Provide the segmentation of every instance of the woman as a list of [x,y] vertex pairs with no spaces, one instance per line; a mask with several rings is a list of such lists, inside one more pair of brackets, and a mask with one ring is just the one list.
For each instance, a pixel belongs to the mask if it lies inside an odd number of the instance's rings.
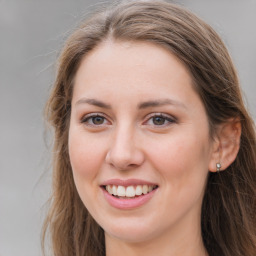
[[92,16],[69,38],[60,58],[57,78],[47,106],[48,119],[55,130],[53,177],[53,192],[50,210],[44,226],[43,241],[48,228],[50,232],[54,255],[147,255],[191,255],[230,256],[240,255],[253,256],[256,252],[255,190],[256,186],[256,145],[254,125],[243,104],[237,75],[227,50],[213,29],[191,13],[176,5],[160,1],[127,1]]

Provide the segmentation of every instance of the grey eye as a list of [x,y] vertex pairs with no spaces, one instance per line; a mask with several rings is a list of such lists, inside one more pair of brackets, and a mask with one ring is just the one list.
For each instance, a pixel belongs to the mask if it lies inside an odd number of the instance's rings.
[[107,120],[105,117],[100,115],[95,114],[93,115],[87,116],[80,121],[85,124],[97,126],[104,125],[106,124]]
[[100,116],[94,116],[96,117],[91,117],[92,119],[92,123],[96,125],[100,125],[104,123],[105,118]]

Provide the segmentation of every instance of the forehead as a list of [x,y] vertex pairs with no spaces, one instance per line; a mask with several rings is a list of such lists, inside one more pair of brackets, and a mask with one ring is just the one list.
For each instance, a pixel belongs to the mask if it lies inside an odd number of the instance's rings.
[[157,71],[161,68],[164,72],[168,67],[168,69],[175,68],[177,75],[182,72],[189,76],[189,71],[179,58],[172,54],[170,50],[168,50],[162,46],[148,42],[134,41],[128,42],[124,41],[115,41],[109,40],[103,42],[85,56],[84,57],[77,72],[76,77],[79,76],[79,70],[83,69],[83,70],[91,68],[95,68],[95,64],[99,68],[103,67],[107,71],[113,68],[119,68],[121,67],[125,69],[129,68],[135,73],[137,68],[140,71],[144,69],[152,69],[153,71]]
[[114,95],[137,98],[137,96],[150,97],[158,95],[160,97],[166,97],[168,94],[177,99],[181,97],[183,101],[188,101],[191,97],[191,93],[195,94],[191,76],[187,68],[176,56],[166,49],[152,43],[144,42],[118,42],[108,41],[101,44],[83,58],[75,78],[73,98],[76,98],[83,94],[89,97],[97,95],[101,95],[106,98],[110,98]]

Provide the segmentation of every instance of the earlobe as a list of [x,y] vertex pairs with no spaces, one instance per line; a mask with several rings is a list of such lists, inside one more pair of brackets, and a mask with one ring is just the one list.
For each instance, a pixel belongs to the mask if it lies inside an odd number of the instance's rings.
[[241,124],[240,120],[236,119],[232,119],[227,122],[223,124],[220,125],[217,132],[216,138],[213,143],[213,148],[212,157],[208,167],[210,172],[222,171],[224,170],[234,162],[238,153],[240,146],[241,128]]

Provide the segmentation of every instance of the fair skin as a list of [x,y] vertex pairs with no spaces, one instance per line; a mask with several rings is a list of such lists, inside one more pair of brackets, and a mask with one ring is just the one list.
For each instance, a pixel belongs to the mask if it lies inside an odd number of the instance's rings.
[[[69,135],[69,154],[75,183],[79,194],[85,206],[96,221],[105,230],[106,256],[121,255],[141,255],[200,256],[207,255],[202,242],[200,220],[202,200],[209,170],[214,171],[219,154],[217,154],[218,142],[210,140],[208,121],[205,109],[198,95],[193,88],[191,75],[181,61],[168,51],[158,46],[143,42],[118,42],[108,41],[101,44],[84,58],[76,74],[73,93]],[[122,183],[124,188],[148,184],[152,185],[154,190],[148,192],[149,198],[138,205],[133,197],[127,200],[128,196],[119,198],[112,196],[106,190],[107,183],[112,188],[115,183]]]

